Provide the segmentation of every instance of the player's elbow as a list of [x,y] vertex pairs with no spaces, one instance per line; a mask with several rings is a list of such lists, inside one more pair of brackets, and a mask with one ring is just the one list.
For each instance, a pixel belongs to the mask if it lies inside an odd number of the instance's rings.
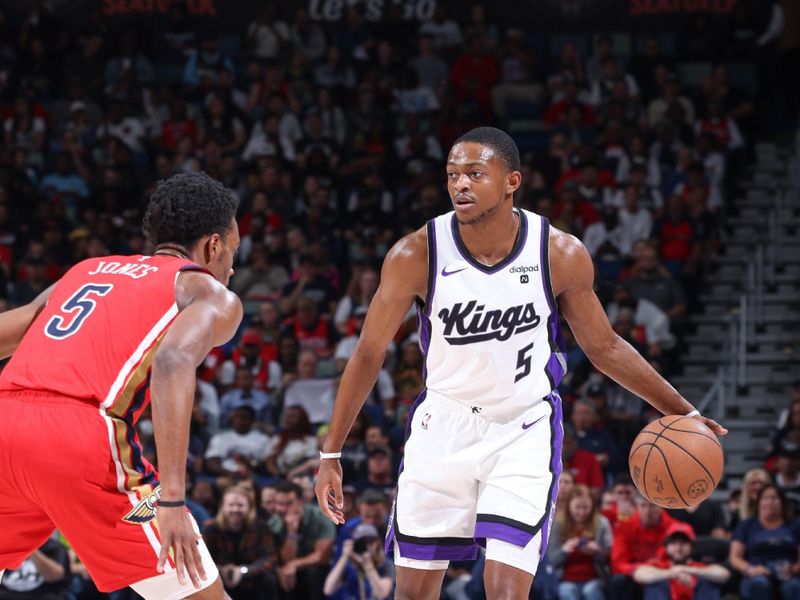
[[196,361],[189,351],[178,348],[160,347],[153,358],[153,374],[178,374],[183,372],[194,373],[197,367]]
[[598,367],[607,362],[614,361],[613,357],[619,346],[622,340],[613,330],[609,330],[608,334],[599,339],[595,340],[588,344],[582,345],[582,348],[591,362]]

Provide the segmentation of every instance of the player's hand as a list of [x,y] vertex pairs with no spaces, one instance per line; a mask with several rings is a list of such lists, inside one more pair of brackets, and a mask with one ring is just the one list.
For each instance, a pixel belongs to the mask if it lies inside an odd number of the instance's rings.
[[345,520],[343,515],[342,472],[341,466],[339,461],[334,459],[326,459],[321,461],[316,483],[315,486],[315,492],[320,509],[324,515],[328,517],[334,524],[344,524]]
[[198,547],[198,540],[202,537],[193,529],[189,514],[185,507],[167,507],[159,506],[157,514],[162,546],[157,565],[158,572],[163,573],[169,551],[172,549],[179,583],[185,586],[187,573],[195,588],[201,588],[201,581],[207,578],[202,562]]
[[717,435],[726,435],[729,431],[712,419],[701,415],[699,415],[692,418],[698,419],[708,427]]

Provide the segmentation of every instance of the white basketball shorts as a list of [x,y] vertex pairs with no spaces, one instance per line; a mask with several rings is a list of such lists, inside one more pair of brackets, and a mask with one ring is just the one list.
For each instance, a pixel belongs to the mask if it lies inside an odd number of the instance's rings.
[[[495,409],[489,415],[481,408],[467,406],[426,390],[416,402],[407,427],[404,459],[401,464],[397,491],[386,539],[386,552],[393,553],[395,539],[399,553],[405,560],[436,561],[469,560],[476,558],[478,544],[486,546],[486,539],[496,539],[524,548],[540,533],[537,561],[546,550],[548,535],[554,514],[558,479],[561,469],[561,449],[563,434],[561,399],[556,391],[527,408],[504,414]],[[535,573],[535,563],[530,570]]]

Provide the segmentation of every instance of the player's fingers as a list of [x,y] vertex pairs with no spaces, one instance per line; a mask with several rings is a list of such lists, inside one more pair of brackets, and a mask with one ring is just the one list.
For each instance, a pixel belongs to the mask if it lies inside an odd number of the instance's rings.
[[706,425],[714,432],[719,435],[724,435],[728,433],[727,429],[716,422],[712,419],[706,417]]
[[186,571],[191,581],[195,588],[200,589],[201,583],[197,571],[197,567],[193,550],[194,541],[193,540],[185,542],[183,555]]
[[175,566],[179,583],[182,587],[186,583],[184,562],[183,551],[182,545],[178,543],[174,545],[175,555]]
[[197,573],[204,582],[207,578],[207,576],[204,567],[201,553],[200,552],[200,542],[201,536],[197,536],[191,543],[192,554]]
[[335,504],[338,509],[343,509],[343,497],[342,486],[340,482],[334,482],[332,488],[333,495]]
[[339,493],[339,498],[337,501],[336,492],[336,486],[334,483],[328,493],[328,506],[331,513],[336,517],[335,524],[340,524],[344,523],[344,519],[342,510],[343,506],[343,503],[341,491]]
[[168,554],[170,545],[166,539],[162,539],[162,544],[158,559],[157,566],[157,572],[162,573],[164,572],[164,567]]
[[335,524],[339,524],[339,520],[335,512],[335,508],[331,500],[331,490],[332,484],[328,483],[321,486],[317,492],[318,503],[323,514]]

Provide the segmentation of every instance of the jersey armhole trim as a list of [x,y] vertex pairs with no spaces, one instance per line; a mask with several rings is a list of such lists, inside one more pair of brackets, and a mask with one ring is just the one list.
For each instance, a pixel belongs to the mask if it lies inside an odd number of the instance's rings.
[[557,302],[552,288],[551,277],[551,269],[549,253],[549,232],[550,226],[548,218],[542,217],[541,236],[541,256],[543,279],[545,293],[551,309],[551,313],[557,312]]
[[427,235],[428,263],[427,286],[426,297],[422,302],[423,308],[422,312],[425,317],[429,317],[432,309],[435,290],[436,276],[436,232],[435,219],[431,219],[426,223]]

